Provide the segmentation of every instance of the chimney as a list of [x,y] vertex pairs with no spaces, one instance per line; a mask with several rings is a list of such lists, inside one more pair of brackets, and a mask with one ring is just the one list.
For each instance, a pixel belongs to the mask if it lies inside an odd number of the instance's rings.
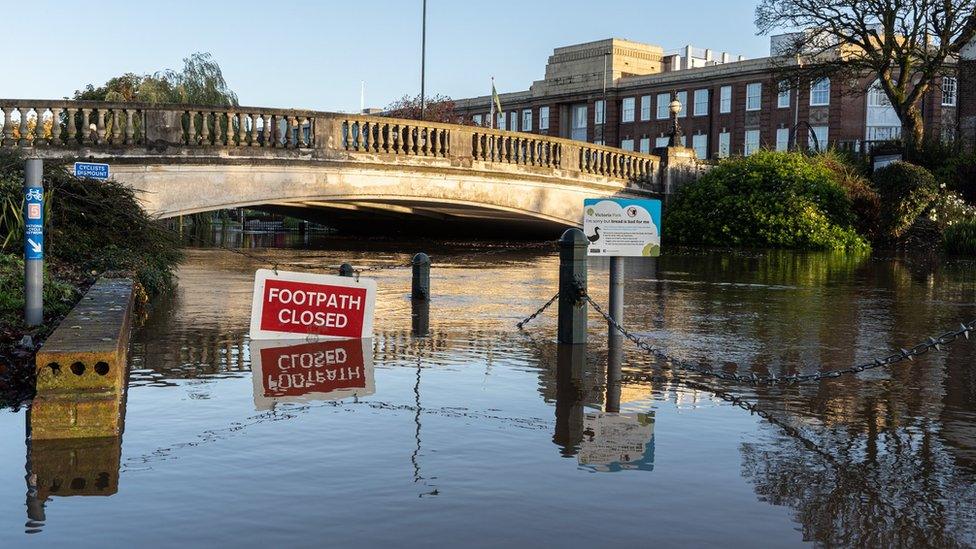
[[724,63],[729,63],[731,60],[731,56],[728,52],[723,52],[721,55],[721,61],[724,65]]
[[742,55],[740,55],[737,57],[737,61],[745,61],[746,59],[746,57]]
[[705,60],[706,64],[711,64],[711,63],[713,59],[713,53],[711,49],[705,49]]

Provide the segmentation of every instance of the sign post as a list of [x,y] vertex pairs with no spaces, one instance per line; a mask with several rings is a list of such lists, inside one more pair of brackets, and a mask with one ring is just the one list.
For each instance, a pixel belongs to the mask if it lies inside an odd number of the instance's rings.
[[43,170],[43,161],[39,158],[27,158],[25,169],[24,201],[25,287],[25,319],[27,326],[37,326],[43,322],[43,269],[44,235],[44,194],[42,178]]
[[253,340],[284,339],[303,339],[313,341],[319,339],[355,339],[372,337],[376,292],[375,280],[308,273],[287,272],[261,269],[256,272],[249,337]]
[[[629,199],[605,198],[605,199],[584,199],[584,233],[589,242],[587,256],[610,257],[609,292],[610,299],[609,308],[609,316],[622,327],[623,323],[624,281],[624,257],[656,257],[660,255],[661,201],[654,199]],[[611,337],[615,330],[611,330]]]

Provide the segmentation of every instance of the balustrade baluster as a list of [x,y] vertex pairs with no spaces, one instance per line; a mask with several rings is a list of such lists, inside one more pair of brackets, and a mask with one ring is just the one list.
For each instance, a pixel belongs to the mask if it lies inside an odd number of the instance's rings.
[[406,126],[406,155],[414,155],[415,153],[414,147],[415,139],[414,133],[416,129],[412,126]]
[[2,108],[4,117],[3,118],[3,130],[1,135],[0,133],[0,146],[5,146],[10,145],[13,138],[12,116],[13,107],[5,104]]
[[97,137],[96,144],[101,145],[105,143],[106,128],[105,127],[105,119],[106,109],[102,108],[97,109],[96,127]]
[[226,127],[223,136],[223,140],[225,145],[230,147],[235,146],[235,131],[233,127],[234,113],[229,112],[223,113],[222,117],[226,120]]
[[111,143],[114,145],[118,145],[122,144],[122,126],[123,122],[122,117],[122,108],[112,108],[109,113],[111,117],[112,129]]
[[18,110],[20,114],[19,135],[19,139],[18,144],[25,146],[29,144],[29,109],[21,107],[19,107]]
[[77,143],[77,119],[78,109],[68,107],[66,112],[67,146],[75,146]]
[[188,118],[187,129],[187,135],[186,142],[188,146],[194,146],[198,144],[197,140],[195,119],[197,114],[196,111],[188,110],[186,113]]
[[237,113],[238,121],[238,146],[244,147],[248,145],[247,140],[247,113]]
[[[135,132],[134,121],[135,109],[127,108],[125,111],[125,131],[124,144],[131,145],[135,142]],[[190,122],[190,127],[192,132],[193,124],[193,118],[191,113]]]
[[43,120],[44,108],[40,107],[35,107],[35,118],[33,144],[35,146],[41,146],[46,144],[46,133]]
[[390,125],[387,123],[383,123],[380,127],[379,133],[380,141],[380,151],[384,153],[389,153],[389,139]]
[[51,110],[52,114],[51,137],[50,145],[57,146],[62,146],[62,141],[61,136],[62,132],[61,123],[61,114],[63,109],[59,107],[52,107]]
[[209,145],[210,136],[209,121],[209,112],[204,111],[199,114],[201,114],[201,131],[200,145],[205,146]]

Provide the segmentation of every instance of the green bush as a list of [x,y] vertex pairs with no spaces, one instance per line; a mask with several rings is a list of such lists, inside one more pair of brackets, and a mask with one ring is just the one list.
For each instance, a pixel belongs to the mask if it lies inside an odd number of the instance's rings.
[[762,151],[750,156],[725,160],[694,182],[683,187],[668,206],[663,231],[665,238],[681,243],[723,246],[773,247],[807,249],[862,249],[868,247],[867,241],[857,234],[853,226],[855,218],[848,197],[827,168],[818,161],[799,154]]
[[854,225],[858,233],[873,241],[879,237],[878,231],[880,215],[880,198],[866,174],[868,166],[859,162],[855,159],[830,149],[811,158],[830,171],[835,182],[839,184],[846,194],[851,205],[851,209],[855,217]]
[[943,235],[943,248],[946,253],[957,255],[976,256],[976,221],[970,221],[952,225],[946,229]]
[[948,189],[961,194],[964,199],[971,204],[976,204],[976,153],[954,155],[943,164],[937,167],[933,172],[941,183],[946,185]]
[[[0,253],[0,326],[22,326],[25,302],[24,293],[24,263],[20,258],[12,254]],[[73,285],[59,280],[53,279],[47,270],[44,276],[44,285],[43,298],[45,315],[49,318],[57,318],[67,313],[76,301],[78,293]]]
[[[89,276],[106,271],[132,272],[149,294],[154,295],[166,290],[173,283],[173,270],[182,257],[177,237],[163,227],[143,210],[130,188],[113,181],[101,182],[77,179],[62,166],[51,162],[45,162],[44,176],[47,201],[46,208],[46,258],[62,269]],[[0,155],[0,204],[12,204],[22,209],[24,159],[18,152],[2,151]],[[0,215],[0,235],[22,234],[22,219],[14,215]],[[19,255],[23,245],[21,237],[7,240],[2,250]]]
[[905,162],[896,162],[874,172],[873,180],[880,197],[880,219],[879,228],[883,238],[896,239],[902,236],[928,208],[938,194],[938,185],[933,175],[925,168]]

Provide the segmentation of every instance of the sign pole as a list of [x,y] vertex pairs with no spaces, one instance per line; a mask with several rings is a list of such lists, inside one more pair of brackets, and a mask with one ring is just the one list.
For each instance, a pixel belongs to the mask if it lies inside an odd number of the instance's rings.
[[[624,291],[624,257],[618,256],[614,256],[610,258],[609,274],[609,316],[621,327],[623,327]],[[611,327],[610,337],[619,336],[621,335]]]
[[25,319],[27,326],[37,326],[43,322],[43,231],[44,209],[43,198],[44,194],[42,178],[43,162],[41,158],[27,158],[25,169],[24,233],[25,253]]

